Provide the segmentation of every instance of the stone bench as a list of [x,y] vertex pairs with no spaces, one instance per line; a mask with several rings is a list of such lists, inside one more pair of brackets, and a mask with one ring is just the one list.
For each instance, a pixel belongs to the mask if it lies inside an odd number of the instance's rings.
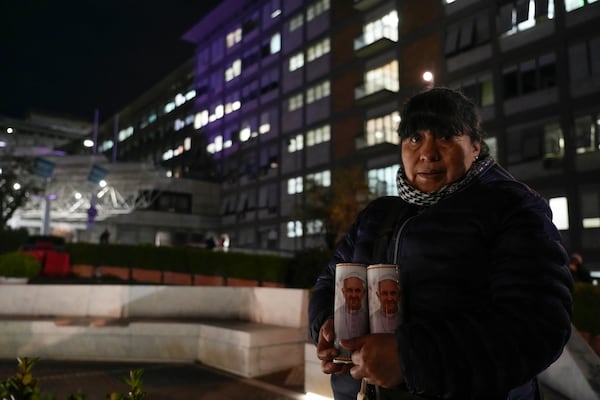
[[299,289],[248,287],[192,287],[105,285],[3,285],[0,291],[0,358],[24,356],[52,359],[167,362],[198,362],[245,377],[255,377],[304,365],[304,346],[307,340],[306,311],[308,300],[308,291]]

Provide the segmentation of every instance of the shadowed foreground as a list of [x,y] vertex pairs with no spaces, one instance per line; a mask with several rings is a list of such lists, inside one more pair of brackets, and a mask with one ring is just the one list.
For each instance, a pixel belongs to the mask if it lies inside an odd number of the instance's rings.
[[[291,370],[255,379],[241,378],[197,364],[116,363],[112,362],[86,362],[39,360],[33,368],[33,377],[37,378],[43,395],[54,395],[59,400],[64,400],[71,394],[84,393],[87,400],[104,400],[109,392],[127,393],[128,387],[121,378],[129,374],[130,370],[140,368],[144,369],[142,389],[147,393],[147,399],[158,400],[200,400],[204,399],[241,400],[298,400],[303,398],[303,372]],[[17,370],[17,360],[0,360],[0,380],[13,375]]]

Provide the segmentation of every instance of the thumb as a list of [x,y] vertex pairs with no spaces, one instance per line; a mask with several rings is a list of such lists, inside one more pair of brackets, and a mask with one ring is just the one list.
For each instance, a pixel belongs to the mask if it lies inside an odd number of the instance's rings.
[[327,342],[332,343],[333,343],[335,335],[334,334],[333,320],[329,318],[323,325],[321,329],[321,333],[323,337]]

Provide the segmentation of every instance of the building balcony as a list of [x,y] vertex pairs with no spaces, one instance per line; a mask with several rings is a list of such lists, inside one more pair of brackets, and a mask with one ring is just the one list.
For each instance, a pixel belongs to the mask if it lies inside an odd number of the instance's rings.
[[379,142],[375,143],[371,143],[364,133],[355,137],[355,150],[363,154],[380,154],[390,152],[398,152],[398,144],[383,140]]
[[384,0],[354,0],[353,3],[353,7],[358,10],[363,11],[365,11],[377,5],[383,1]]
[[397,42],[388,37],[382,37],[376,40],[368,40],[364,34],[354,40],[354,49],[356,57],[369,57],[381,51],[392,48]]
[[391,81],[386,82],[372,82],[356,87],[354,91],[354,98],[357,105],[366,105],[387,99],[393,99],[397,94],[399,90],[398,83]]

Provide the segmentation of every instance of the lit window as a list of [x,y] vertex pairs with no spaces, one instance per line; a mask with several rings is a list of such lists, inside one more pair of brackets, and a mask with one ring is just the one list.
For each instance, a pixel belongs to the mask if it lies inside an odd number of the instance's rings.
[[322,233],[324,225],[322,220],[308,220],[310,221],[306,221],[306,231],[307,235],[314,235]]
[[318,0],[308,7],[306,12],[307,16],[307,21],[310,21],[330,8],[330,1],[328,0]]
[[398,23],[399,21],[397,11],[394,10],[376,20],[368,23],[363,28],[363,35],[364,45],[369,45],[383,38],[389,39],[393,41],[398,41]]
[[101,152],[103,152],[113,148],[114,144],[115,143],[111,140],[107,140],[107,141],[102,142],[98,149]]
[[366,72],[364,80],[365,84],[359,97],[361,97],[383,90],[387,90],[397,92],[399,89],[398,66],[397,60],[393,60],[393,61],[378,68],[373,69]]
[[163,153],[162,158],[165,161],[170,159],[173,158],[173,151],[174,150],[170,149]]
[[582,188],[581,196],[581,202],[582,224],[583,228],[587,229],[600,228],[600,191],[598,186],[589,186]]
[[310,174],[306,176],[307,181],[312,181],[314,184],[325,187],[329,187],[331,184],[331,174],[329,170],[324,171],[313,174]]
[[175,102],[170,102],[165,105],[164,110],[165,113],[169,113],[175,109],[176,107]]
[[296,178],[292,178],[288,179],[288,188],[287,193],[291,195],[292,194],[301,193],[303,190],[303,182],[302,177],[294,177]]
[[397,194],[397,187],[396,180],[397,172],[399,168],[399,163],[388,167],[369,170],[367,174],[369,190],[377,196],[393,195]]
[[303,67],[304,63],[304,54],[301,52],[290,57],[289,62],[289,71],[294,71]]
[[226,81],[230,81],[241,74],[241,71],[242,63],[240,59],[236,59],[225,71],[225,79]]
[[240,42],[242,39],[242,31],[241,27],[238,27],[238,28],[231,32],[227,34],[226,38],[226,42],[227,48],[229,48]]
[[326,38],[321,41],[311,46],[307,50],[307,61],[310,62],[330,52],[330,38]]
[[193,90],[188,91],[185,95],[185,99],[188,101],[192,99],[196,96],[196,91],[192,89]]
[[280,33],[276,33],[271,37],[270,44],[270,54],[274,54],[278,53],[281,49],[281,37]]
[[269,112],[262,112],[260,118],[259,133],[262,134],[268,133],[270,130],[270,117]]
[[303,233],[302,232],[302,225],[301,221],[289,221],[287,224],[287,237],[291,238],[294,237],[302,237]]
[[207,125],[209,121],[209,114],[208,110],[204,110],[200,112],[198,112],[195,116],[194,123],[194,127],[195,129],[199,129],[202,127]]
[[307,147],[313,146],[317,144],[330,141],[330,125],[325,125],[308,131],[306,137],[307,135],[307,144],[306,142]]
[[118,141],[121,142],[125,140],[133,135],[134,130],[133,126],[128,126],[130,127],[121,130],[118,134]]
[[241,129],[239,133],[239,135],[240,141],[244,142],[250,139],[251,137],[251,131],[250,127],[246,127],[242,129]]
[[300,93],[296,95],[291,97],[288,101],[288,110],[290,111],[294,111],[303,107],[303,95],[304,94]]
[[330,81],[324,81],[307,89],[306,96],[306,104],[310,104],[316,101],[329,96],[330,94]]
[[288,146],[288,152],[291,153],[302,150],[304,146],[303,143],[303,136],[304,135],[300,134],[290,138]]
[[292,32],[300,28],[303,24],[303,16],[302,14],[298,14],[298,15],[292,18],[289,23],[289,31]]
[[559,230],[565,230],[569,229],[568,204],[566,197],[558,197],[549,199],[549,205],[552,211],[553,216],[552,221]]
[[174,122],[174,129],[175,131],[179,131],[181,129],[185,126],[185,122],[184,121],[180,119],[176,119]]
[[[513,2],[504,5],[499,9],[498,22],[499,31],[506,35],[510,35],[535,27],[537,18],[544,16],[550,19],[554,18],[554,0],[525,0],[527,1]],[[536,3],[545,7],[544,9],[536,10]],[[565,4],[568,12],[568,4]]]
[[176,107],[177,107],[185,103],[186,99],[184,95],[180,93],[178,93],[175,97],[175,103]]
[[373,146],[382,143],[386,143],[399,144],[399,137],[397,131],[400,118],[398,111],[377,118],[369,119],[366,123],[366,142],[367,146]]
[[215,112],[214,114],[217,119],[219,119],[223,117],[224,115],[224,107],[223,105],[219,105],[215,107]]

